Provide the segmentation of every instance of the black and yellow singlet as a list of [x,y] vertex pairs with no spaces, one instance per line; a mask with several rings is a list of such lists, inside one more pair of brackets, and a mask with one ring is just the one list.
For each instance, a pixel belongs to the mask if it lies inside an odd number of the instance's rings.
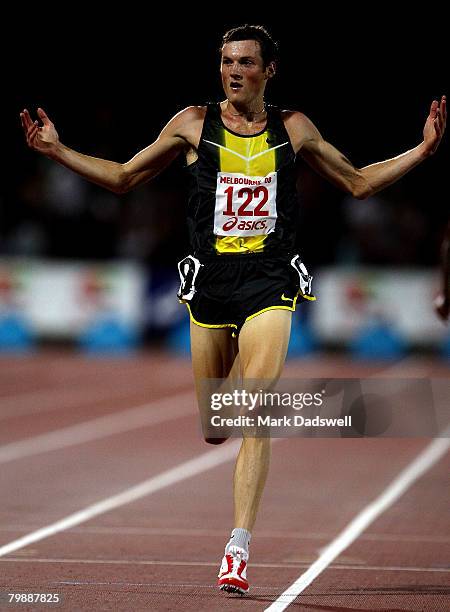
[[265,130],[255,135],[240,135],[227,128],[222,121],[220,104],[208,104],[198,151],[198,159],[188,167],[190,178],[188,210],[188,227],[193,254],[197,256],[231,254],[250,252],[273,254],[291,253],[294,247],[298,203],[296,190],[295,153],[282,120],[281,111],[274,106],[266,106],[267,122]]

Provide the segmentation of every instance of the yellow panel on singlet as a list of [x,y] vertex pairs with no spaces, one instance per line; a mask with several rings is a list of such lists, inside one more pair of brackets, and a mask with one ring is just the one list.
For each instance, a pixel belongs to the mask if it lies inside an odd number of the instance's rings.
[[[267,150],[271,147],[267,144],[268,132],[252,137],[240,137],[224,130],[224,148],[220,148],[220,172],[234,172],[251,176],[265,176],[270,173],[276,171],[275,151],[273,150],[254,158],[253,157]],[[242,237],[236,236],[218,236],[216,240],[216,252],[224,253],[263,252],[266,235]],[[241,158],[233,153],[237,153],[246,159]]]

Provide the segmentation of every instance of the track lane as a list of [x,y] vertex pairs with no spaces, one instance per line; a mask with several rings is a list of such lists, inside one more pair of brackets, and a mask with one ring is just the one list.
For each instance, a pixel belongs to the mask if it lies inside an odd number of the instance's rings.
[[[274,448],[272,469],[252,544],[249,575],[253,587],[251,597],[240,601],[216,592],[213,585],[224,542],[231,524],[231,465],[220,466],[190,483],[182,483],[91,520],[86,525],[59,534],[23,549],[14,555],[23,562],[4,559],[0,566],[10,584],[26,588],[39,585],[63,590],[72,609],[139,609],[172,610],[177,606],[189,609],[234,609],[264,610],[287,583],[317,557],[318,551],[374,492],[400,470],[426,443],[420,440],[317,440],[285,440]],[[16,475],[30,491],[17,490],[0,519],[6,518],[6,528],[20,527],[18,538],[28,524],[33,530],[45,519],[74,509],[74,504],[95,499],[130,482],[205,449],[195,416],[169,425],[115,436],[109,440],[101,440],[11,464]],[[417,571],[381,569],[382,564],[364,566],[359,551],[341,557],[339,566],[331,568],[341,583],[349,575],[349,592],[337,591],[332,581],[320,602],[312,595],[294,609],[309,609],[315,600],[321,608],[345,601],[347,606],[384,605],[386,593],[370,592],[376,576],[417,576]],[[414,599],[423,603],[424,597],[440,597],[441,593],[414,593],[412,578],[402,578],[407,594],[397,592],[396,604],[415,605]],[[433,584],[442,584],[445,573],[429,572]],[[356,584],[366,585],[366,596],[356,594]],[[0,531],[6,542],[16,535],[12,531]],[[436,482],[426,494],[432,499],[436,494]],[[400,534],[407,537],[413,528],[410,523]],[[384,536],[391,537],[396,535],[384,525]],[[365,540],[370,549],[378,548],[373,540]],[[7,473],[8,484],[14,487],[14,476]],[[430,551],[439,551],[435,542],[429,542]],[[49,560],[61,557],[62,550],[65,558],[58,563]],[[38,563],[26,562],[33,558],[44,559]],[[96,563],[80,563],[86,558]],[[110,563],[115,559],[124,563]]]

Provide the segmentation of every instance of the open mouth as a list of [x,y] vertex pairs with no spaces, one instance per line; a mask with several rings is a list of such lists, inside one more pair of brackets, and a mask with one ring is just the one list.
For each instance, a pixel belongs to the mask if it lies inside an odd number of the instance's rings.
[[230,84],[230,88],[234,91],[236,91],[242,88],[243,85],[237,82],[231,82]]

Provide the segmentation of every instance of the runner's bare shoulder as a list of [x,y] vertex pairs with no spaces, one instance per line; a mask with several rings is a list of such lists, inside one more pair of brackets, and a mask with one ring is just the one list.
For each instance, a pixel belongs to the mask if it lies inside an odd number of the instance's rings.
[[200,137],[206,112],[206,106],[189,106],[175,115],[169,123],[168,126],[174,134],[181,137],[193,146],[197,145]]
[[296,153],[299,151],[304,141],[305,137],[309,132],[311,128],[311,123],[305,114],[299,111],[287,110],[282,110],[281,113],[283,122],[291,141],[293,147]]

